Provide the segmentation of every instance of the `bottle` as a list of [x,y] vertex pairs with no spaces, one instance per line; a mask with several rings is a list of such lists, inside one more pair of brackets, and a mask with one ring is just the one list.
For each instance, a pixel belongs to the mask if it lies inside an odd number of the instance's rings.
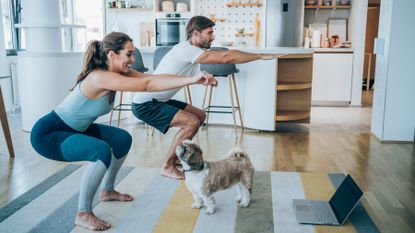
[[310,39],[307,35],[304,40],[304,48],[308,48],[307,49],[310,47]]

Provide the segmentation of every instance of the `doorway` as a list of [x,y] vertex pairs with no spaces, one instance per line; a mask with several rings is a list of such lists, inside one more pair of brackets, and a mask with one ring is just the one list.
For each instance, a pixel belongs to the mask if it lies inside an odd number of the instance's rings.
[[375,72],[376,56],[374,53],[374,41],[377,36],[378,32],[379,21],[380,5],[381,0],[369,0],[368,3],[367,19],[366,28],[365,46],[364,67],[362,87],[362,106],[371,107],[373,98],[373,88],[375,80]]

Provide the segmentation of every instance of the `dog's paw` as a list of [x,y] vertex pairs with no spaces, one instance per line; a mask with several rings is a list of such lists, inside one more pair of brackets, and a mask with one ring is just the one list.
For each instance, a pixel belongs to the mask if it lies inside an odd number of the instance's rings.
[[208,215],[210,215],[214,213],[215,211],[215,209],[213,208],[206,208],[205,213]]
[[216,201],[214,197],[212,196],[210,199],[210,200],[215,206],[216,202]]
[[195,202],[192,204],[192,208],[194,209],[198,209],[202,208],[203,204],[199,202]]
[[250,203],[249,201],[241,201],[240,203],[239,201],[239,206],[243,208],[248,207]]

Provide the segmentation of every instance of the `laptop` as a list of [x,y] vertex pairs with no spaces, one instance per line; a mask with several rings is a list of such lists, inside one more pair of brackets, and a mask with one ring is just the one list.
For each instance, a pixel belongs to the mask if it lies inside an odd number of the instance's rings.
[[310,224],[333,225],[342,225],[347,219],[359,202],[363,195],[362,191],[350,175],[347,175],[335,192],[329,201],[296,199],[293,199],[294,209],[298,223]]

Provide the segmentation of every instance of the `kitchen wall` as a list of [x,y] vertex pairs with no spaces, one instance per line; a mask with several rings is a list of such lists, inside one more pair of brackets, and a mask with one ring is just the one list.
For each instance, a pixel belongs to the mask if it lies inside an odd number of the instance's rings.
[[[260,26],[261,35],[264,35],[265,30],[265,0],[259,1],[264,3],[261,7],[254,6],[240,7],[228,7],[224,5],[229,1],[219,0],[196,0],[195,14],[212,18],[213,15],[217,19],[215,28],[214,28],[216,39],[215,43],[219,43],[221,41],[229,41],[234,42],[234,45],[245,42],[247,46],[254,46],[254,36],[237,37],[235,36],[236,28],[244,28],[244,33],[254,33],[255,29],[255,18],[257,13],[260,13],[261,28]],[[261,36],[261,45],[264,45],[265,41],[265,37]],[[220,23],[219,19],[224,19],[224,21]]]
[[[338,9],[334,10],[328,9],[321,9],[316,12],[315,9],[307,9],[305,10],[304,19],[304,27],[308,27],[310,23],[311,24],[327,24],[328,26],[328,22],[329,18],[345,18],[349,19],[351,14],[351,9]],[[350,30],[351,26],[351,22],[352,21],[348,20],[348,33],[347,31],[348,36],[347,40],[350,41],[351,39],[351,32]],[[342,41],[346,40],[347,39],[342,39]]]

